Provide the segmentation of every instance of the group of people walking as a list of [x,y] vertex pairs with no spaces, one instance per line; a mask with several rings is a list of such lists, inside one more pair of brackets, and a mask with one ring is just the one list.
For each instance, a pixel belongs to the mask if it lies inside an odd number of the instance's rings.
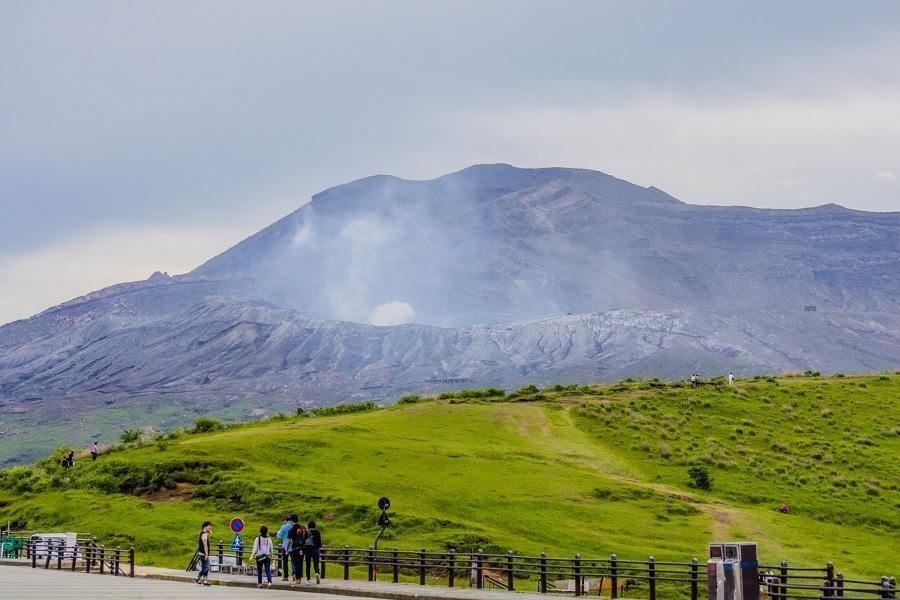
[[[303,566],[305,562],[306,580],[310,584],[314,575],[316,584],[320,583],[320,551],[322,544],[321,534],[314,521],[309,521],[305,527],[300,523],[297,515],[293,514],[284,516],[282,526],[276,534],[281,541],[282,555],[281,554],[283,581],[291,579],[293,583],[301,583],[303,578]],[[289,565],[293,576],[289,578]],[[271,580],[267,566],[267,577]]]
[[[306,526],[300,524],[296,514],[283,516],[283,523],[276,535],[280,542],[281,555],[276,557],[275,544],[266,525],[260,527],[258,536],[254,539],[250,559],[256,562],[258,587],[262,588],[264,573],[269,589],[272,585],[271,562],[278,557],[282,562],[283,581],[288,581],[291,573],[292,584],[301,583],[303,578],[303,565],[305,561],[306,577],[307,583],[311,583],[314,576],[316,584],[320,583],[320,550],[322,546],[322,537],[314,521],[309,521]],[[199,568],[196,584],[210,585],[209,579],[211,548],[210,539],[213,525],[208,521],[204,521],[199,535],[197,552]]]

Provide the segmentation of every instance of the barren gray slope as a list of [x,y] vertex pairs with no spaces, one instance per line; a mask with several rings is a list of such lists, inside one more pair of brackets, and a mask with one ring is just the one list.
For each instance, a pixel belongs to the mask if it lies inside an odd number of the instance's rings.
[[351,396],[382,399],[435,386],[434,379],[469,378],[474,384],[516,386],[526,383],[588,382],[630,376],[679,377],[696,370],[712,375],[730,370],[743,374],[812,368],[866,370],[894,367],[900,342],[900,316],[769,312],[750,322],[743,315],[726,318],[679,310],[655,312],[626,310],[556,317],[508,324],[441,328],[416,325],[385,327],[309,319],[294,311],[215,296],[174,315],[151,320],[101,316],[82,327],[0,354],[0,376],[7,398],[51,399],[73,395],[82,399],[125,398],[151,393],[259,398],[259,405],[291,406],[296,401],[314,402]]

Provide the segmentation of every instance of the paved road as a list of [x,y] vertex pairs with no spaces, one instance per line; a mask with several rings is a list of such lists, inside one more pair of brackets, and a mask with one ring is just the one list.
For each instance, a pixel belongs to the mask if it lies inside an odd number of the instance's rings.
[[0,566],[0,600],[24,600],[32,598],[94,600],[166,600],[223,599],[253,598],[303,600],[360,600],[349,596],[310,593],[300,594],[286,590],[260,590],[253,588],[244,588],[220,586],[203,587],[195,584],[139,578],[114,577],[71,572],[4,566]]

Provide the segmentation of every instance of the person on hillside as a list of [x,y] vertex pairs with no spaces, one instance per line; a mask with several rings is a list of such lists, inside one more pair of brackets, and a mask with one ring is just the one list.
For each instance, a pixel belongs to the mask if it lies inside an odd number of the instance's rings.
[[289,545],[291,561],[294,575],[293,582],[298,583],[302,582],[302,565],[304,545],[306,538],[306,530],[303,526],[299,524],[299,517],[296,515],[291,515],[292,528],[289,534]]
[[303,551],[305,558],[307,584],[311,582],[310,566],[314,566],[315,579],[317,585],[321,581],[319,573],[320,549],[322,545],[321,533],[318,530],[314,521],[309,521],[307,528],[308,535],[304,544]]
[[293,523],[290,518],[290,515],[284,515],[281,526],[277,533],[277,537],[281,540],[281,547],[282,553],[281,557],[282,569],[282,580],[287,581],[289,577],[290,543],[289,533],[293,528]]
[[734,384],[734,376],[733,372],[729,372],[728,375],[728,384],[729,386],[733,386]]
[[92,445],[90,449],[90,453],[92,458],[92,462],[96,460],[99,454],[99,448],[97,442],[95,441]]
[[198,549],[197,549],[199,564],[199,573],[195,581],[199,584],[209,586],[210,556],[210,539],[212,531],[212,524],[208,521],[204,521],[202,525],[200,534],[198,538]]
[[259,528],[259,535],[255,538],[251,554],[251,560],[256,559],[257,570],[258,588],[262,588],[262,575],[264,570],[267,580],[267,587],[271,588],[272,584],[271,567],[271,562],[274,551],[274,545],[268,535],[268,527],[264,525]]

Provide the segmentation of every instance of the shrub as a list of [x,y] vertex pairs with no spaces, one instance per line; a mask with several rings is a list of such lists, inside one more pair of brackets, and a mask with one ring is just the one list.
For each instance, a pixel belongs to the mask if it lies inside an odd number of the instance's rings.
[[127,444],[131,443],[136,442],[140,439],[142,435],[142,431],[137,429],[125,429],[120,435],[120,439],[122,443]]
[[398,400],[398,404],[413,404],[422,401],[422,399],[419,395],[413,394],[409,394],[411,395],[406,395],[402,397]]
[[527,385],[522,387],[514,391],[511,395],[518,396],[533,394],[538,393],[539,389],[536,385],[532,384]]
[[706,466],[700,465],[696,465],[688,469],[688,473],[690,480],[690,486],[706,490],[710,490],[712,485],[712,479]]
[[803,375],[806,377],[817,377],[821,376],[821,372],[808,369],[804,371]]
[[202,416],[195,418],[194,425],[190,432],[195,434],[199,433],[205,433],[222,429],[222,424],[217,420]]
[[367,400],[366,402],[341,404],[330,406],[317,407],[312,409],[313,414],[317,416],[327,416],[365,412],[377,409],[379,406],[375,403]]

